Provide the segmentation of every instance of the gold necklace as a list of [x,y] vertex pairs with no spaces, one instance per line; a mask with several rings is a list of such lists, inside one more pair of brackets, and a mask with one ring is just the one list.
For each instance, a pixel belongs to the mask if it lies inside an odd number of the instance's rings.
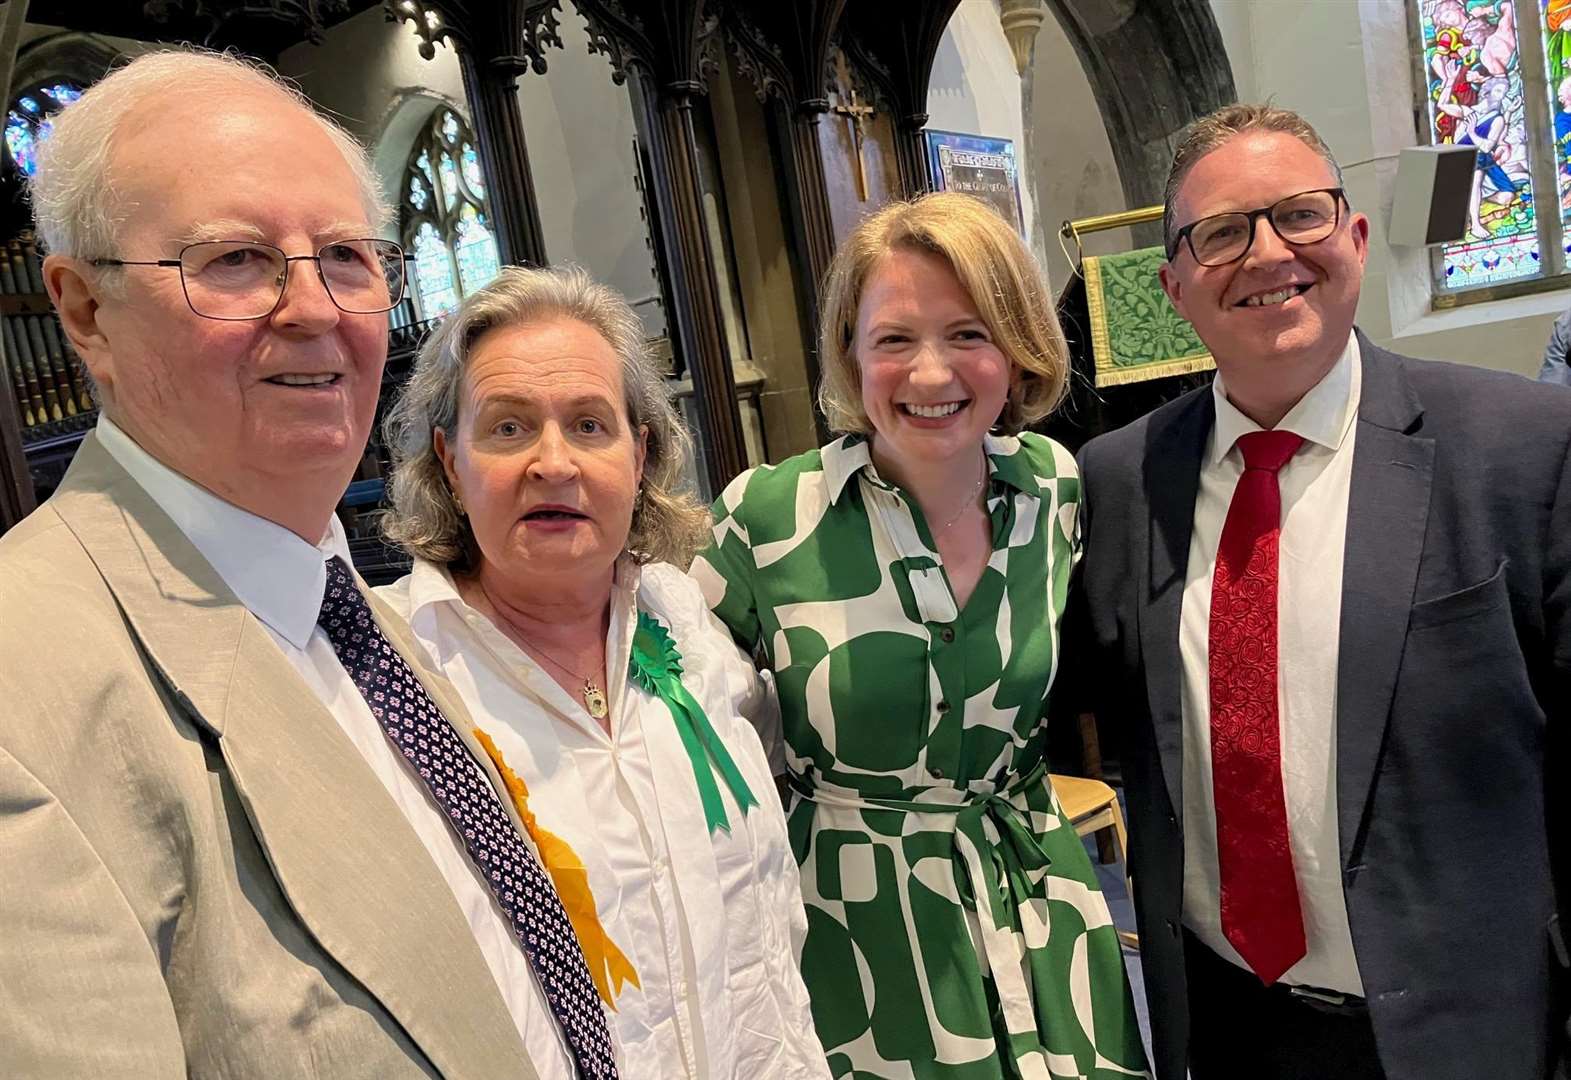
[[507,619],[485,591],[484,586],[480,584],[480,592],[487,604],[501,621],[516,635],[522,644],[559,670],[583,682],[579,692],[586,710],[593,719],[600,720],[608,715],[608,703],[605,693],[593,678],[584,675],[558,661],[521,631],[511,620]]
[[[605,694],[591,677],[583,675],[556,660],[542,648],[519,633],[529,647],[554,667],[576,679],[581,679],[583,684],[580,693],[585,707],[590,716],[597,720],[603,719],[608,713],[608,706]],[[515,626],[513,631],[518,632]]]
[[938,529],[935,535],[944,533],[957,522],[964,513],[974,502],[977,495],[988,478],[989,473],[984,457],[984,466],[982,476],[961,504],[959,509],[945,524]]

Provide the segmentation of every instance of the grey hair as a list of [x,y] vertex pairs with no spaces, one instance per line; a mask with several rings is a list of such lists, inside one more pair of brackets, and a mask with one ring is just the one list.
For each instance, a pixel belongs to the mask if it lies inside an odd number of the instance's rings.
[[189,46],[146,53],[110,73],[52,118],[52,134],[38,146],[38,168],[27,183],[38,230],[48,251],[85,260],[113,256],[123,208],[118,206],[110,167],[117,136],[125,118],[146,101],[166,96],[174,86],[183,94],[216,95],[245,91],[276,95],[281,101],[302,108],[319,123],[329,139],[337,145],[358,185],[370,227],[380,235],[390,221],[391,210],[363,146],[345,129],[316,110],[310,100],[267,65],[248,58]]
[[1295,112],[1267,103],[1261,104],[1237,103],[1225,106],[1192,122],[1179,133],[1174,157],[1165,186],[1163,220],[1164,245],[1171,259],[1173,253],[1176,198],[1183,181],[1200,160],[1237,136],[1256,131],[1281,133],[1296,138],[1320,156],[1329,166],[1339,187],[1344,184],[1341,168],[1328,146],[1307,120]]
[[468,297],[425,341],[403,393],[384,421],[384,440],[392,455],[391,510],[383,519],[384,536],[411,554],[434,563],[471,568],[478,552],[467,521],[459,512],[432,440],[437,428],[451,434],[457,431],[460,391],[474,345],[487,331],[559,318],[581,321],[604,337],[620,360],[626,410],[633,429],[647,428],[647,459],[626,549],[641,562],[664,561],[685,568],[710,537],[710,512],[683,484],[693,453],[693,441],[675,408],[664,376],[645,348],[641,323],[623,297],[576,266],[548,268],[505,267],[494,280]]

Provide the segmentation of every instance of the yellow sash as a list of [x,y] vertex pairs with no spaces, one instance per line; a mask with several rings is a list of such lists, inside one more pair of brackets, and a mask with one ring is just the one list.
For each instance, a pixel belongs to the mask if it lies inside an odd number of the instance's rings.
[[636,970],[611,939],[599,921],[586,867],[580,858],[564,840],[540,826],[529,807],[527,786],[507,765],[501,753],[487,734],[476,727],[474,733],[497,769],[526,829],[539,851],[541,859],[554,884],[581,946],[597,991],[608,1007],[615,1010],[614,997],[627,981],[640,988]]

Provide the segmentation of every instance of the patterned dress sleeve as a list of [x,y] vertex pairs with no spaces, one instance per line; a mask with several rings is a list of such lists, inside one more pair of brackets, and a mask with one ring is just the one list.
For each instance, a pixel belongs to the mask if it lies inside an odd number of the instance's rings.
[[758,645],[761,631],[754,588],[755,568],[745,516],[744,494],[754,471],[749,469],[731,482],[712,506],[714,522],[712,543],[695,558],[689,573],[702,589],[706,603],[744,650],[751,652]]

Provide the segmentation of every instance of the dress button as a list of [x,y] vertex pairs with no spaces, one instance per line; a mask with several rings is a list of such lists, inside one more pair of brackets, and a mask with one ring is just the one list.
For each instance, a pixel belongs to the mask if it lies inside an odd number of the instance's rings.
[[936,706],[938,714],[946,714],[950,709],[950,703],[946,700],[940,700]]
[[936,767],[929,770],[932,777],[940,780],[944,779],[944,774],[941,768],[936,768]]
[[944,626],[940,632],[940,637],[943,642],[948,643],[952,643],[955,637],[955,632],[953,628],[949,626]]

